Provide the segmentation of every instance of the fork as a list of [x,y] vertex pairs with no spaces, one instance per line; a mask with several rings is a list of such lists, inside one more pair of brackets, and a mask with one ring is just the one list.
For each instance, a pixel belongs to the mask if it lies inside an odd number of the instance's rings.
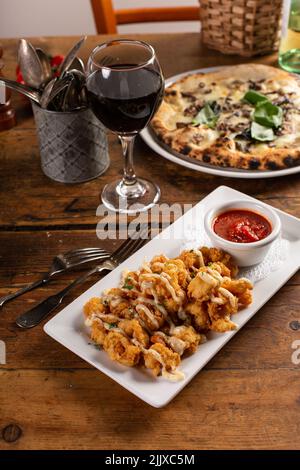
[[98,248],[84,248],[70,251],[64,254],[60,254],[54,257],[50,270],[42,275],[42,278],[22,288],[17,291],[4,296],[0,298],[0,307],[2,307],[6,302],[15,298],[23,294],[49,282],[53,276],[84,264],[85,263],[102,259],[108,258],[111,254],[105,250]]
[[[129,238],[113,253],[110,256],[107,260],[92,269],[85,274],[75,280],[68,286],[55,295],[51,296],[30,310],[23,314],[16,320],[16,324],[20,327],[25,328],[31,328],[37,325],[45,318],[56,308],[58,307],[69,292],[78,285],[84,282],[92,275],[106,270],[111,271],[128,258],[132,254],[136,251],[145,243],[146,239],[142,238],[135,239]],[[150,225],[147,226],[147,231],[143,229],[140,233],[142,236],[145,234],[149,235],[150,231]]]

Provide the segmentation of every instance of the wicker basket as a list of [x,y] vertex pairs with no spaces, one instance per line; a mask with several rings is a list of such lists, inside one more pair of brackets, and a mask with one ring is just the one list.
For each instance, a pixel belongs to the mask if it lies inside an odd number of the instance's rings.
[[200,0],[201,9],[202,31],[203,42],[209,47],[220,51],[226,54],[238,54],[244,56],[253,56],[259,54],[264,54],[278,50],[283,0]]

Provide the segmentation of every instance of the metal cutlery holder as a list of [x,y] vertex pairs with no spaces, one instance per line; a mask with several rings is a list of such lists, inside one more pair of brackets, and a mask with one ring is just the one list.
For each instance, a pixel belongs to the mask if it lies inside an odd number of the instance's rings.
[[107,135],[105,129],[89,108],[86,108],[69,112],[61,112],[51,111],[44,109],[32,102],[32,106],[36,125],[40,149],[41,161],[41,166],[44,174],[53,180],[64,183],[79,183],[93,179],[105,172],[110,163],[108,151]]

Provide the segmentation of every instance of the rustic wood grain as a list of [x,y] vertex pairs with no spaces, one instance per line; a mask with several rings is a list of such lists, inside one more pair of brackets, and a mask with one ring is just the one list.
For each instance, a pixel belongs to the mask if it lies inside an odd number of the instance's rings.
[[[300,340],[300,273],[296,274],[222,350],[171,404],[160,410],[151,408],[44,334],[41,325],[29,331],[20,330],[13,322],[20,313],[67,285],[78,273],[70,272],[54,280],[51,284],[27,294],[0,310],[0,339],[7,343],[7,365],[0,365],[0,449],[74,448],[87,449],[143,449],[179,449],[262,448],[279,449],[300,448],[300,412],[299,367],[291,362],[293,340]],[[120,241],[98,241],[95,230],[99,218],[96,214],[101,189],[105,183],[121,175],[122,159],[117,138],[110,137],[111,166],[106,174],[93,181],[78,185],[64,185],[51,181],[41,173],[34,123],[28,101],[14,94],[13,99],[18,121],[17,127],[0,134],[0,296],[35,280],[48,269],[54,255],[77,247],[100,246],[113,250]],[[194,204],[222,183],[254,196],[295,216],[300,217],[299,175],[269,180],[240,180],[216,177],[194,172],[167,161],[155,154],[139,138],[135,151],[137,172],[142,176],[150,175],[162,188],[162,202]],[[138,35],[155,46],[166,76],[201,67],[244,62],[242,58],[225,56],[202,47],[199,34]],[[32,42],[53,54],[66,52],[77,38],[33,38]],[[7,77],[15,78],[17,40],[2,40],[6,61],[5,73]],[[89,37],[81,55],[86,59],[92,47],[108,38]],[[92,279],[64,300],[64,306],[93,283]],[[257,62],[276,64],[276,55],[258,57]]]
[[300,410],[298,370],[203,370],[169,405],[162,409],[151,408],[107,377],[94,369],[86,370],[28,370],[0,372],[1,406],[0,426],[13,425],[18,426],[22,432],[19,438],[13,442],[2,441],[1,449],[21,449],[28,447],[54,449],[154,449],[216,449],[225,447],[231,449],[285,449],[291,447],[299,448],[299,430]]

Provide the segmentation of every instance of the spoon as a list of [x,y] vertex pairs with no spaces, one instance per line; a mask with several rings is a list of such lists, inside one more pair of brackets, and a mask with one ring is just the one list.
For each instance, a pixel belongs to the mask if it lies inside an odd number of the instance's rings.
[[30,86],[34,88],[39,89],[42,84],[45,83],[46,78],[44,72],[41,62],[37,53],[35,49],[29,42],[24,39],[21,39],[19,44],[18,57],[18,62],[25,82]]
[[[61,97],[59,96],[64,89],[68,87],[70,82],[70,78],[64,78],[56,81],[48,98],[47,106],[48,110],[52,102],[55,111],[57,107],[60,111],[62,107],[61,105],[60,100]],[[53,103],[53,101],[56,97],[58,101],[58,103]],[[56,105],[54,104],[58,104],[58,106],[54,106]]]
[[58,69],[58,73],[60,77],[61,76],[69,69],[79,50],[83,44],[86,40],[87,36],[84,36],[73,46],[65,57],[63,61],[60,65]]
[[53,90],[53,88],[57,80],[57,77],[55,77],[47,83],[42,93],[40,100],[40,106],[44,109],[46,109],[49,103],[51,94]]
[[38,48],[36,48],[36,51],[40,61],[43,69],[44,81],[48,83],[51,79],[52,77],[52,70],[51,65],[49,59],[47,55],[42,49]]
[[69,70],[65,73],[65,77],[70,79],[70,83],[64,97],[62,106],[64,111],[70,111],[85,106],[86,102],[81,100],[83,96],[82,90],[85,86],[86,81],[84,73],[78,70],[74,69],[73,70]]
[[74,69],[80,72],[85,73],[85,67],[83,62],[81,58],[75,57],[69,68],[72,69]]
[[19,92],[28,97],[33,101],[39,104],[40,104],[40,94],[38,91],[33,88],[26,85],[23,85],[15,81],[11,80],[8,79],[1,76],[0,79],[0,85],[3,84],[7,86],[7,87]]

